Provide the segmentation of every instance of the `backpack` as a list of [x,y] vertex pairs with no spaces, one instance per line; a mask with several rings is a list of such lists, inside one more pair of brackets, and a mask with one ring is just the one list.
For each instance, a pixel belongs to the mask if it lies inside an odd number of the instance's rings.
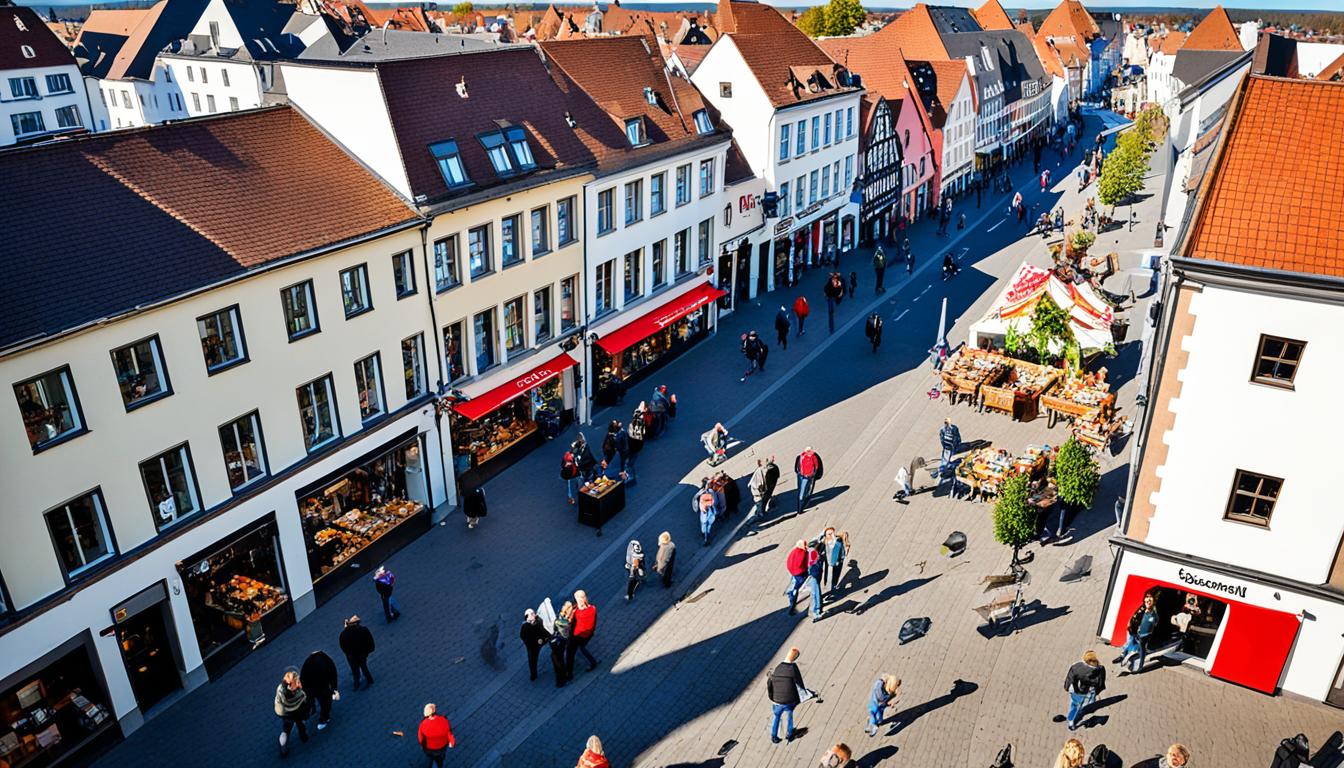
[[1274,753],[1270,768],[1298,768],[1306,763],[1309,759],[1309,743],[1306,736],[1301,733],[1295,737],[1282,740]]
[[560,475],[561,479],[568,480],[576,478],[579,473],[578,467],[574,459],[572,452],[566,452],[562,458],[562,465],[560,471]]
[[1098,744],[1092,751],[1084,768],[1108,768],[1111,760],[1111,754],[1108,748],[1103,744]]
[[629,439],[642,442],[645,438],[645,425],[643,419],[643,414],[640,414],[631,420],[627,428],[627,432]]

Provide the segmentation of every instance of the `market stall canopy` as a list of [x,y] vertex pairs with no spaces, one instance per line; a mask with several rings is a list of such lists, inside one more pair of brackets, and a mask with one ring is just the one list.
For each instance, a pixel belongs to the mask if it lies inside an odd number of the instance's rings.
[[1088,284],[1074,284],[1063,281],[1050,269],[1040,268],[1024,262],[1018,269],[984,317],[971,326],[969,344],[978,348],[982,337],[991,336],[1004,337],[1010,324],[1014,326],[1024,334],[1030,329],[1032,313],[1042,297],[1048,295],[1057,306],[1069,313],[1073,333],[1081,349],[1101,349],[1113,342],[1111,327],[1114,312]]
[[685,316],[727,294],[727,291],[715,287],[708,283],[703,283],[698,286],[618,329],[599,338],[596,344],[610,354],[617,354],[670,325]]
[[453,407],[457,413],[471,420],[475,420],[520,396],[562,373],[570,367],[577,365],[577,361],[564,351],[509,382],[463,402],[456,403]]

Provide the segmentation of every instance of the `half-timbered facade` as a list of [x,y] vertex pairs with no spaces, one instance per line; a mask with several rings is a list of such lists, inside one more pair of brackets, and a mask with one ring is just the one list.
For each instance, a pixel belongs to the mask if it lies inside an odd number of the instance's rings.
[[860,215],[861,237],[865,243],[889,235],[903,192],[901,143],[897,137],[891,107],[884,97],[869,97],[864,98],[862,111],[864,118],[861,182],[863,193]]

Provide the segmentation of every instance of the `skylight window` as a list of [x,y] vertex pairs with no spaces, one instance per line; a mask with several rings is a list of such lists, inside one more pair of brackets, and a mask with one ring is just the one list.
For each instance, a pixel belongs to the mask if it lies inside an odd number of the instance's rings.
[[537,165],[527,140],[525,130],[517,126],[509,126],[499,130],[478,136],[496,173],[501,176],[508,176],[535,169]]
[[505,136],[509,146],[512,151],[514,159],[518,167],[523,170],[530,170],[537,167],[523,128],[511,127],[505,130]]
[[432,144],[429,148],[437,166],[447,186],[453,188],[464,186],[469,183],[459,152],[457,144],[453,139]]
[[625,131],[628,139],[632,146],[640,146],[647,143],[643,123],[639,117],[625,120]]
[[714,129],[712,124],[705,109],[694,111],[694,120],[696,128],[698,134],[708,134],[713,133]]

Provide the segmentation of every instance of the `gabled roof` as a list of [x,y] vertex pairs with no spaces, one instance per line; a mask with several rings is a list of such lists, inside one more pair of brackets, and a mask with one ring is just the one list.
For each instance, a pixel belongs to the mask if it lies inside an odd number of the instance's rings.
[[[215,116],[147,128],[99,134],[0,153],[0,175],[8,180],[0,228],[24,248],[0,249],[0,264],[9,278],[0,283],[0,348],[64,331],[246,274],[269,263],[395,227],[416,219],[409,206],[295,111],[283,106]],[[109,225],[134,236],[109,234]]]
[[905,55],[928,60],[946,60],[951,58],[940,36],[928,6],[923,3],[918,3],[911,9],[902,13],[895,19],[870,37],[903,51]]
[[972,11],[973,16],[983,29],[998,29],[1002,30],[1013,29],[1014,25],[1004,9],[997,0],[988,0],[983,5]]
[[1052,76],[1062,78],[1066,77],[1066,72],[1059,52],[1051,43],[1048,38],[1042,35],[1036,35],[1030,38],[1038,58],[1046,72]]
[[1338,180],[1344,154],[1344,83],[1284,79],[1250,75],[1244,79],[1225,119],[1227,123],[1181,251],[1186,258],[1203,259],[1260,268],[1344,278],[1344,191]]
[[857,90],[848,84],[848,74],[810,38],[786,19],[773,7],[762,3],[720,0],[715,20],[722,32],[729,37],[772,105],[777,108]]
[[1335,82],[1344,80],[1344,53],[1340,56],[1325,66],[1315,79],[1322,81],[1330,81]]
[[[52,31],[38,14],[29,7],[5,5],[0,7],[0,70],[11,69],[73,65],[75,61],[70,51]],[[25,46],[33,52],[32,58],[23,54]]]
[[941,35],[983,31],[983,29],[968,9],[954,6],[928,6],[927,10],[937,32]]
[[1221,6],[1217,6],[1190,32],[1183,45],[1183,49],[1234,51],[1238,53],[1243,51],[1239,36],[1226,11]]
[[1079,0],[1062,0],[1041,23],[1038,33],[1056,37],[1078,36],[1086,43],[1100,36],[1100,29],[1091,15]]
[[1174,56],[1184,45],[1186,38],[1186,33],[1174,31],[1169,31],[1163,38],[1159,49],[1162,54],[1170,56]]
[[750,0],[719,0],[714,20],[719,32],[726,34],[777,34],[791,37],[800,36],[807,37],[771,5]]
[[1186,86],[1196,83],[1245,55],[1245,51],[1207,50],[1194,50],[1187,47],[1177,52],[1172,69],[1172,76]]
[[151,10],[149,8],[120,10],[94,9],[83,24],[72,48],[82,73],[99,78],[106,76],[119,51],[133,31]]
[[[655,41],[645,37],[616,36],[566,41],[553,41],[541,44],[542,53],[582,89],[623,129],[625,119],[642,117],[651,144],[697,137],[693,114],[706,108],[701,95],[695,87],[680,77],[668,73]],[[656,104],[650,104],[645,92],[651,92]]]

